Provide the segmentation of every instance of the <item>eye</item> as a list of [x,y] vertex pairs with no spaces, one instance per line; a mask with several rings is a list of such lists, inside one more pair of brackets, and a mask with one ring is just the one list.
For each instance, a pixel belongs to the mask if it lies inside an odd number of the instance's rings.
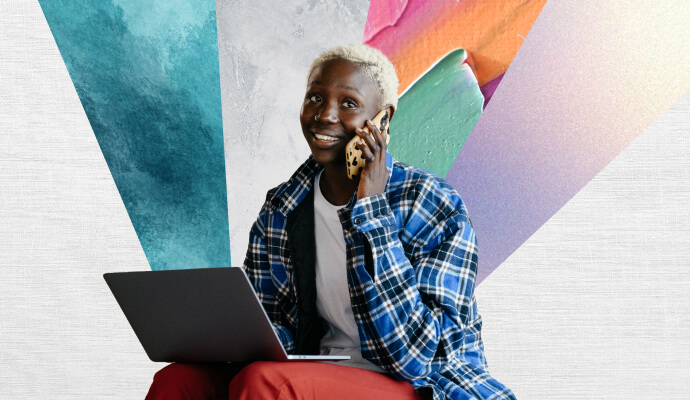
[[317,102],[321,101],[321,100],[320,96],[313,94],[309,96],[308,99],[311,102]]
[[347,100],[343,102],[343,105],[347,108],[355,108],[359,105],[354,101],[350,100]]

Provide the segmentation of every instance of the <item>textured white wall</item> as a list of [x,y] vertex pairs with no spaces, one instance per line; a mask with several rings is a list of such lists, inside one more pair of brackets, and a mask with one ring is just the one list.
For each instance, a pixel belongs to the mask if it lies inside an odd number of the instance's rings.
[[[490,371],[523,399],[605,398],[610,399],[688,399],[690,391],[685,383],[690,375],[690,228],[690,92],[683,97],[545,225],[478,288],[479,307],[485,322],[484,338]],[[146,260],[37,2],[14,1],[0,3],[0,285],[0,383],[2,398],[113,399],[143,398],[154,372],[163,365],[149,362],[101,276],[105,272],[149,269]],[[287,94],[280,101],[284,120],[274,122],[271,129],[298,134],[297,108]],[[252,192],[260,192],[283,180],[283,176],[257,177]],[[229,128],[247,134],[255,130],[233,127],[224,108],[226,143],[233,141]],[[303,3],[303,12],[325,10],[325,2]],[[255,86],[269,87],[269,79],[255,71]],[[302,158],[295,156],[285,168],[287,175]],[[268,150],[256,149],[253,157],[268,157]],[[228,79],[223,75],[223,96],[227,102]],[[300,22],[306,37],[311,19]],[[227,58],[220,62],[224,74],[228,73]],[[331,42],[312,46],[313,54]],[[259,122],[247,113],[249,127]],[[295,78],[307,67],[295,66]],[[260,203],[245,212],[255,215]],[[233,264],[242,263],[234,251]],[[302,74],[294,87],[303,85]],[[219,1],[219,25],[223,15]]]
[[524,399],[689,399],[690,355],[690,182],[690,90],[668,110],[481,284],[477,291],[480,310],[485,322],[483,334],[490,371]]
[[217,0],[217,18],[227,179],[231,254],[232,264],[237,266],[243,263],[248,243],[249,230],[264,202],[266,191],[287,180],[310,153],[301,131],[299,114],[306,86],[306,74],[313,59],[322,51],[333,46],[353,42],[361,44],[369,5],[367,0],[341,1],[294,0],[277,2],[268,0]]
[[0,387],[2,399],[36,398],[73,399],[109,398],[114,399],[144,398],[153,374],[161,365],[149,361],[102,277],[107,272],[149,269],[147,261],[39,5],[36,1],[0,2]]

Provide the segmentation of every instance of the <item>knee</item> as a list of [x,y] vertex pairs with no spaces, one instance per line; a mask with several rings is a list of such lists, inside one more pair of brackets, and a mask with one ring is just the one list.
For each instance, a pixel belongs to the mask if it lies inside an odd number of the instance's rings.
[[284,381],[280,374],[279,368],[283,363],[263,361],[254,362],[243,368],[231,381],[229,387],[229,394],[231,399],[237,399],[241,400],[248,399],[274,399],[279,388]]
[[224,396],[226,391],[226,384],[219,384],[217,377],[218,373],[212,366],[189,364],[173,363],[163,368],[154,375],[153,381],[145,400],[172,399],[185,399],[206,398],[217,395]]

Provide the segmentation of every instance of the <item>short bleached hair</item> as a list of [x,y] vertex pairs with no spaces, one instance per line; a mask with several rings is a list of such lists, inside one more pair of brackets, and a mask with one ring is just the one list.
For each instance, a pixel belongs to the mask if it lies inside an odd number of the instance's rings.
[[315,69],[319,67],[328,61],[336,59],[342,59],[347,60],[357,65],[364,74],[371,78],[377,87],[380,97],[380,101],[379,108],[383,108],[385,105],[390,104],[397,110],[399,81],[394,66],[386,56],[378,50],[365,44],[361,44],[353,43],[332,48],[325,51],[318,56],[312,63],[307,76],[307,80],[311,76]]

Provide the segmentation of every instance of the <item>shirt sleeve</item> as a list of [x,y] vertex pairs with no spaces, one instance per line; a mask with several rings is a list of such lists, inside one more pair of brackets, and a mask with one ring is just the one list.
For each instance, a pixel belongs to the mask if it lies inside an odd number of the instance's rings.
[[[363,350],[369,350],[376,360],[372,360],[398,378],[410,381],[423,378],[446,366],[452,357],[464,357],[465,350],[479,362],[484,362],[481,340],[475,341],[481,321],[477,312],[474,291],[477,268],[477,245],[475,236],[464,206],[457,193],[430,189],[417,195],[405,220],[404,227],[400,228],[384,194],[367,197],[356,202],[351,215],[352,224],[368,243],[373,263],[373,277],[366,269],[363,261],[356,264],[351,272],[354,288],[353,308],[359,316],[367,339]],[[401,243],[400,235],[405,235],[409,244],[407,256]]]
[[248,247],[243,267],[261,303],[273,325],[274,330],[277,334],[283,346],[288,353],[292,353],[294,349],[294,341],[292,331],[288,328],[289,324],[280,305],[275,293],[276,289],[271,278],[271,272],[265,236],[265,222],[268,212],[267,208],[265,205],[258,218],[251,228]]

